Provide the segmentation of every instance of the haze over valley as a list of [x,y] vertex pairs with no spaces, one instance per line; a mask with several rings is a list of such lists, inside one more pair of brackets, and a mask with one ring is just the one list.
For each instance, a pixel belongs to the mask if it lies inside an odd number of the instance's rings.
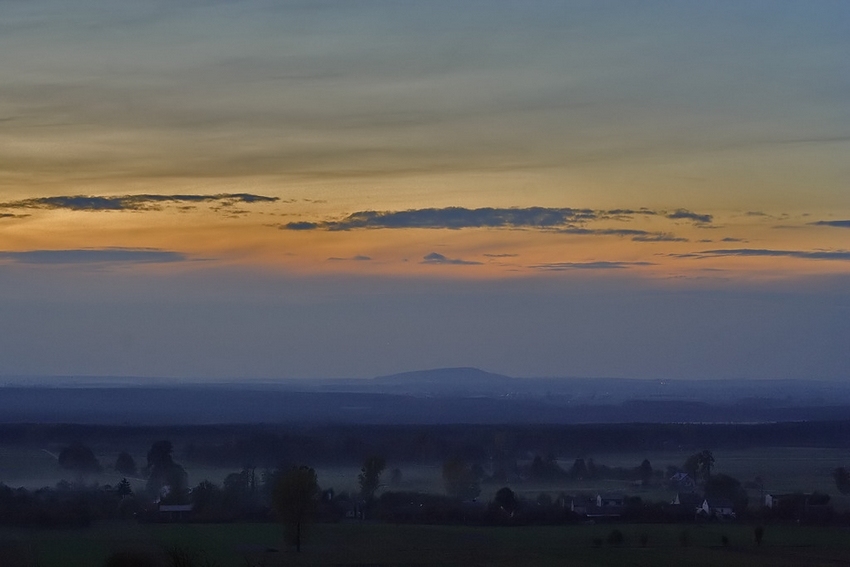
[[515,378],[471,368],[448,368],[418,371],[369,379],[293,379],[272,381],[192,382],[145,378],[95,377],[43,377],[7,378],[0,392],[0,413],[4,422],[161,424],[216,423],[385,423],[389,424],[492,423],[521,423],[734,422],[763,422],[844,419],[850,410],[850,385],[843,382],[800,380],[653,380],[588,378]]

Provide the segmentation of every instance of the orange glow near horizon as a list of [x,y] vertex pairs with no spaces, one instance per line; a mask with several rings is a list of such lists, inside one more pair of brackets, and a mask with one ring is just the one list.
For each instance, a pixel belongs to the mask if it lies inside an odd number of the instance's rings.
[[[733,279],[850,273],[850,260],[841,254],[846,242],[844,229],[812,225],[808,218],[779,218],[729,213],[714,216],[710,225],[666,218],[660,214],[596,220],[584,223],[579,228],[598,232],[588,234],[560,233],[558,227],[442,228],[355,228],[347,230],[285,230],[280,227],[289,222],[340,221],[346,215],[318,215],[312,202],[302,209],[300,203],[268,203],[242,203],[225,207],[206,204],[187,206],[168,204],[159,208],[134,211],[83,211],[26,209],[22,218],[3,218],[3,251],[98,249],[103,248],[153,249],[178,252],[212,265],[239,265],[311,275],[343,274],[481,279],[506,278],[556,272],[578,278],[579,274],[627,273],[655,279],[720,277]],[[836,259],[804,256],[806,252],[837,251]],[[646,237],[632,235],[639,232],[647,233]]]

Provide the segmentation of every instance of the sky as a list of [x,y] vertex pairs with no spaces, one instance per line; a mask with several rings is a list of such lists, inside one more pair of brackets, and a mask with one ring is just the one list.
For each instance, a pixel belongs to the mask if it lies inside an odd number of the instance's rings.
[[0,0],[0,375],[146,376],[197,379],[364,377],[446,366],[471,366],[515,376],[596,376],[663,379],[850,379],[850,4],[842,0],[626,1],[260,1]]

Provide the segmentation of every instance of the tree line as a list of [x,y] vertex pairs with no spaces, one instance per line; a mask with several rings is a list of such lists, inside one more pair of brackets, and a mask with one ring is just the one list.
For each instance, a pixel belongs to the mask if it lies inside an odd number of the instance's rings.
[[315,426],[273,425],[143,426],[66,425],[40,424],[0,424],[0,446],[67,446],[78,440],[111,450],[148,444],[154,439],[171,439],[182,457],[196,463],[219,467],[237,467],[249,462],[261,467],[273,467],[282,461],[303,462],[324,465],[360,463],[364,455],[375,454],[394,462],[425,463],[443,462],[457,455],[479,462],[504,456],[522,458],[530,452],[538,455],[599,454],[624,451],[699,450],[705,446],[717,449],[784,446],[803,447],[850,447],[850,421],[826,421],[758,424],[597,424],[575,425],[359,425],[355,424]]

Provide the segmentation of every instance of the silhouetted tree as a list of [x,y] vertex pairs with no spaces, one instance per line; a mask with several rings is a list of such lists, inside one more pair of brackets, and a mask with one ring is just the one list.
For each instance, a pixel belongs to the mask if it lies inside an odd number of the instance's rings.
[[133,476],[137,474],[137,470],[135,462],[131,455],[126,452],[121,452],[118,456],[115,463],[114,468],[119,473],[129,476]]
[[838,467],[833,471],[832,475],[838,490],[843,494],[850,493],[850,472],[844,467]]
[[391,472],[390,483],[393,487],[397,487],[401,485],[403,476],[402,471],[398,468],[394,468]]
[[700,452],[699,467],[699,474],[704,480],[708,480],[710,477],[715,464],[715,459],[712,452],[708,450],[704,450]]
[[577,458],[571,468],[569,472],[570,477],[574,479],[583,479],[588,477],[588,472],[586,464],[584,458]]
[[697,453],[689,456],[685,461],[682,467],[683,470],[694,479],[698,479],[697,478],[699,467],[699,454]]
[[468,500],[475,499],[480,493],[480,478],[476,477],[474,470],[469,464],[459,459],[450,459],[443,464],[442,475],[447,495],[463,500]]
[[81,443],[77,442],[72,444],[61,451],[58,458],[59,465],[63,468],[81,473],[92,473],[101,471],[101,467],[92,450]]
[[273,504],[283,524],[286,537],[288,542],[296,547],[296,551],[300,552],[304,526],[314,516],[317,505],[317,498],[319,491],[316,473],[312,468],[303,466],[293,468],[279,476],[273,491]]
[[245,479],[246,486],[249,494],[253,497],[257,491],[256,466],[250,463],[244,465],[241,472]]
[[249,482],[246,476],[242,471],[228,474],[223,480],[222,485],[223,490],[234,498],[239,499],[243,498],[249,492]]
[[221,499],[220,490],[215,484],[208,480],[204,480],[191,490],[191,494],[195,512],[202,513],[207,512],[218,504]]
[[563,476],[564,472],[558,464],[554,455],[550,454],[544,459],[538,455],[534,457],[529,469],[529,473],[532,478],[540,480],[553,480]]
[[621,545],[625,540],[624,534],[618,529],[613,529],[609,534],[607,538],[607,543],[610,545]]
[[598,470],[596,465],[593,459],[589,458],[586,463],[587,477],[590,478],[596,478],[598,475]]
[[222,483],[222,492],[227,506],[233,509],[244,509],[250,498],[250,481],[248,475],[242,470],[241,472],[228,474],[224,479]]
[[746,510],[748,502],[748,496],[746,491],[738,480],[730,476],[723,474],[718,474],[710,477],[706,482],[704,486],[705,496],[708,498],[721,498],[731,501],[736,512],[740,514]]
[[104,562],[105,567],[154,567],[162,564],[152,552],[129,550],[114,551]]
[[239,472],[229,474],[223,479],[221,494],[223,505],[235,513],[244,513],[254,509],[258,500],[258,490],[255,469],[251,466],[246,466]]
[[187,490],[188,476],[183,467],[173,461],[172,453],[173,447],[170,441],[162,440],[154,443],[148,452],[146,470],[148,477],[146,488],[148,493],[154,497],[159,496],[160,501],[169,502],[178,502],[185,498]]
[[210,559],[205,552],[182,547],[178,545],[166,549],[165,553],[168,559],[170,567],[212,567],[218,564]]
[[542,492],[537,495],[536,502],[539,506],[546,508],[550,507],[553,503],[553,499],[547,492]]
[[653,475],[653,470],[650,462],[648,459],[644,459],[640,466],[638,470],[639,476],[642,484],[646,485],[650,483],[652,479]]
[[503,487],[496,492],[494,499],[494,503],[508,514],[512,516],[519,506],[514,492],[508,487]]
[[703,450],[699,452],[688,457],[683,466],[683,470],[689,474],[692,478],[707,481],[711,475],[715,462],[712,452],[708,450]]
[[126,478],[122,478],[122,480],[117,484],[116,489],[117,494],[123,498],[132,495],[132,489],[129,482]]
[[358,478],[360,489],[360,495],[364,500],[369,501],[373,499],[375,493],[380,485],[380,478],[386,466],[386,460],[379,456],[370,456],[364,461]]
[[759,525],[754,528],[754,538],[757,546],[760,546],[763,540],[764,532],[764,526]]

